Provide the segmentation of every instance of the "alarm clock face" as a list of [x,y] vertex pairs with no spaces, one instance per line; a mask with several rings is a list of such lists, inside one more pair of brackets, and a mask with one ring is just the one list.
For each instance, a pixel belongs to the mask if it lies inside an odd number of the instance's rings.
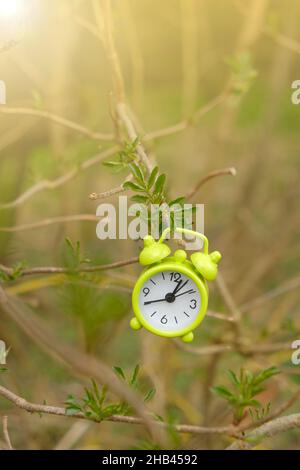
[[202,301],[201,293],[195,281],[187,275],[183,273],[169,270],[165,270],[157,273],[151,276],[141,285],[138,299],[139,311],[146,323],[156,330],[164,334],[169,334],[175,336],[178,331],[188,330],[190,326],[194,324],[201,309]]

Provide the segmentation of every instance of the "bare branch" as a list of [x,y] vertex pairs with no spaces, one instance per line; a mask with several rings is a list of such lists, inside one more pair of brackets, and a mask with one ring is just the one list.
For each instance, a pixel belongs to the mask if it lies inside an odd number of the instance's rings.
[[200,347],[190,346],[187,344],[183,343],[181,339],[174,339],[173,342],[176,346],[178,348],[183,351],[196,355],[202,356],[203,355],[217,354],[232,351],[233,349],[232,345],[228,344],[221,344],[211,345]]
[[106,158],[116,153],[118,149],[118,146],[114,146],[94,156],[83,162],[79,165],[74,167],[63,175],[54,180],[43,180],[34,185],[28,189],[14,200],[10,202],[6,203],[0,205],[0,209],[11,209],[17,207],[21,205],[36,194],[42,191],[47,189],[52,190],[57,188],[63,185],[76,177],[82,171],[84,171],[96,164],[102,161]]
[[[134,257],[127,260],[120,261],[112,263],[100,265],[92,266],[83,266],[74,271],[76,272],[93,272],[114,269],[137,263],[138,261],[138,257]],[[21,271],[20,276],[32,275],[41,274],[61,274],[70,272],[69,268],[50,266],[48,267],[40,267],[26,268]],[[10,276],[14,274],[14,269],[0,264],[0,269],[6,274]]]
[[7,416],[3,416],[3,421],[2,419],[3,427],[3,433],[6,445],[7,445],[8,450],[13,450],[13,449],[10,438],[8,428],[8,418]]
[[[262,25],[261,30],[262,33],[272,39],[276,43],[281,46],[295,53],[300,54],[300,42],[281,33],[276,32],[272,30],[269,26]],[[239,12],[245,16],[249,15],[248,14],[248,9],[246,8],[244,3],[239,0],[236,0],[235,3]]]
[[243,303],[239,308],[241,313],[245,313],[245,312],[259,307],[279,296],[289,292],[300,287],[300,276],[298,276],[293,279],[288,280],[284,282],[280,285],[275,288],[248,302]]
[[54,123],[61,125],[82,135],[91,139],[99,141],[112,141],[114,137],[113,134],[106,134],[92,131],[82,125],[65,118],[57,115],[49,111],[45,111],[27,107],[12,107],[7,106],[3,107],[0,107],[0,112],[4,114],[21,115],[25,115],[34,117],[38,117],[46,119]]
[[233,343],[226,343],[216,344],[200,347],[191,346],[182,342],[180,339],[174,339],[173,341],[176,346],[183,351],[196,355],[202,356],[204,355],[217,354],[229,352],[237,352],[241,354],[241,355],[252,356],[267,354],[271,354],[275,352],[284,351],[291,351],[291,343],[287,342],[270,343],[266,343],[258,344],[251,346],[243,344],[240,340],[239,344]]
[[228,450],[250,449],[266,438],[272,437],[280,433],[288,431],[300,427],[300,413],[296,414],[292,414],[287,416],[280,417],[266,423],[251,431],[247,433],[243,436],[243,440],[239,440],[230,445],[227,449]]
[[165,128],[150,132],[145,135],[143,139],[145,141],[149,141],[158,139],[166,137],[171,135],[176,134],[185,130],[199,121],[203,117],[216,107],[221,104],[227,99],[229,90],[227,85],[222,92],[196,111],[191,117],[187,119]]
[[99,40],[103,40],[103,39],[97,28],[90,22],[84,18],[77,16],[75,18],[75,22],[80,26],[86,30]]
[[61,223],[73,222],[78,221],[97,221],[100,219],[96,215],[90,214],[77,214],[79,215],[60,216],[49,218],[36,222],[8,227],[0,227],[0,232],[4,232],[13,233],[23,231],[33,230],[34,229],[46,227],[50,225]]
[[204,185],[210,180],[220,176],[230,175],[232,176],[236,176],[237,172],[235,168],[233,167],[228,167],[230,168],[219,169],[221,170],[216,170],[211,172],[200,180],[192,190],[187,194],[186,199],[187,200],[189,200],[193,198],[193,197],[200,189]]
[[228,288],[223,276],[220,272],[217,278],[217,285],[226,305],[235,321],[232,324],[232,328],[234,335],[236,345],[239,346],[240,344],[240,335],[241,337],[240,324],[241,314],[237,305],[229,289]]
[[229,322],[233,322],[236,320],[231,316],[227,315],[217,312],[209,310],[207,310],[206,315],[209,317],[215,318],[221,320]]
[[[98,27],[101,32],[102,26],[104,30],[104,41],[103,41],[106,53],[110,64],[114,87],[116,103],[116,112],[118,117],[122,123],[130,140],[134,141],[138,139],[138,135],[131,119],[125,103],[125,95],[124,82],[119,59],[114,42],[110,0],[102,0],[102,15],[99,14],[99,4],[97,0],[93,0],[93,4]],[[149,172],[150,172],[152,167],[149,159],[142,144],[138,142],[136,150],[138,156]]]
[[119,194],[126,191],[126,189],[124,189],[123,185],[121,185],[117,187],[110,190],[99,193],[96,193],[94,192],[89,195],[89,199],[94,200],[98,200],[102,199],[107,198],[113,195]]

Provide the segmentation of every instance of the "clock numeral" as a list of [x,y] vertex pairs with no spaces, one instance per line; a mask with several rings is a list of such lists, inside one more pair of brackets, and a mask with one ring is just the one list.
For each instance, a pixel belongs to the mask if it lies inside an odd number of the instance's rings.
[[194,299],[193,298],[190,302],[190,307],[191,309],[195,309],[197,306],[197,301]]
[[145,297],[149,294],[150,290],[148,287],[144,287],[143,289],[144,297]]
[[160,320],[161,323],[163,324],[167,324],[168,322],[168,320],[165,314]]
[[171,272],[170,275],[170,280],[178,283],[181,279],[181,274],[177,272]]

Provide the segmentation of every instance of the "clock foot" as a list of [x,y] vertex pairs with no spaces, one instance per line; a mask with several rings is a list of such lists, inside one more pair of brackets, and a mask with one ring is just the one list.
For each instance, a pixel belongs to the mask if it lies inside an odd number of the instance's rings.
[[191,332],[187,334],[182,337],[181,338],[183,342],[187,343],[192,342],[194,338],[194,334]]
[[134,330],[139,330],[142,326],[141,324],[136,317],[133,317],[130,321],[130,327]]

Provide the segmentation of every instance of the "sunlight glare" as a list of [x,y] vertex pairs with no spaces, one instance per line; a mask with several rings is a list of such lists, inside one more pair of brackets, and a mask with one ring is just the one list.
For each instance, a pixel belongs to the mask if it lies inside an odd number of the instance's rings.
[[7,17],[7,18],[15,16],[20,14],[22,10],[23,6],[23,0],[0,0],[0,17]]

